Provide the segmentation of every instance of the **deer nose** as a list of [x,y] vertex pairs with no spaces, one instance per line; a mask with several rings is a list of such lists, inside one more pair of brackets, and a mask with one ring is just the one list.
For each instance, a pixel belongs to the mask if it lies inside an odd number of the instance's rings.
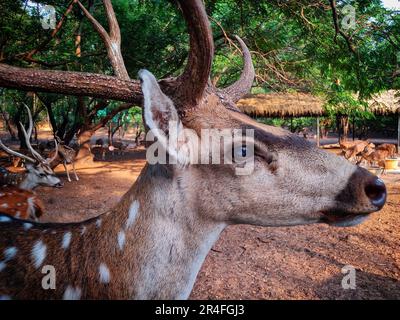
[[380,209],[383,207],[386,201],[387,195],[386,187],[383,181],[379,178],[375,178],[375,179],[367,184],[364,189],[367,196],[370,200],[372,204]]

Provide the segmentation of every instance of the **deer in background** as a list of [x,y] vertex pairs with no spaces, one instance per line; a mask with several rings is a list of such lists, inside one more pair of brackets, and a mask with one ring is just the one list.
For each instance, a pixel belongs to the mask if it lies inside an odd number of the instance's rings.
[[393,150],[390,146],[392,145],[381,145],[380,148],[378,147],[375,149],[368,146],[367,145],[361,154],[361,160],[358,162],[366,161],[369,166],[376,165],[382,169],[382,170],[381,174],[385,174],[386,170],[386,165],[385,160],[393,156],[396,153],[393,153]]
[[[30,138],[32,133],[33,124],[30,110],[26,107],[28,112],[29,122],[29,128],[27,133],[21,122],[20,123],[27,147],[31,154],[30,156],[15,151],[5,146],[0,138],[0,148],[10,155],[24,160],[26,171],[14,173],[9,171],[5,167],[0,167],[0,199],[0,211],[7,214],[23,219],[31,218],[35,220],[43,214],[44,207],[42,202],[32,190],[39,186],[62,187],[61,180],[58,178],[48,164],[55,159],[53,158],[44,159],[39,153],[35,151],[30,142]],[[58,148],[56,143],[56,150]]]
[[60,164],[61,163],[63,164],[65,171],[66,172],[68,181],[71,182],[71,179],[69,173],[68,166],[66,165],[70,164],[72,165],[74,176],[76,181],[80,181],[77,175],[74,161],[76,156],[76,151],[72,148],[65,144],[64,143],[60,138],[56,136],[55,139],[59,144],[57,148],[51,152],[49,156],[53,159],[50,163],[51,167],[54,168]]
[[350,161],[359,162],[362,156],[362,153],[366,147],[373,148],[375,147],[375,145],[369,141],[358,140],[352,141],[346,141],[341,139],[339,143],[342,151],[342,155],[347,159]]
[[[209,82],[214,46],[210,24],[202,0],[178,0],[190,34],[190,50],[187,65],[179,77],[158,82],[150,72],[142,69],[139,73],[142,90],[137,89],[138,103],[143,103],[145,121],[175,164],[147,164],[134,184],[115,207],[95,218],[79,223],[57,224],[28,224],[3,216],[0,221],[0,252],[16,253],[0,256],[4,263],[0,275],[0,295],[7,299],[187,299],[205,257],[226,226],[240,223],[272,227],[324,223],[336,226],[351,226],[363,221],[373,212],[380,210],[386,202],[386,189],[382,181],[364,169],[354,165],[342,158],[319,149],[307,141],[282,129],[260,124],[238,111],[234,103],[251,88],[254,77],[254,70],[249,51],[244,42],[238,38],[244,57],[244,69],[238,81],[223,89],[217,89]],[[254,134],[248,141],[254,148],[254,156],[242,145],[219,146],[219,153],[232,150],[232,162],[225,164],[197,164],[193,161],[196,150],[185,129],[192,129],[199,138],[203,129],[251,130]],[[56,290],[42,289],[42,268],[45,264],[54,266],[57,273]],[[104,0],[111,35],[120,40],[119,30],[110,0]],[[168,123],[173,120],[181,138],[179,144],[169,145]],[[235,175],[236,170],[249,161],[254,161],[254,171],[248,175]],[[110,53],[120,56],[120,42],[116,41]],[[118,69],[125,67],[119,57]],[[87,12],[88,18],[95,19]]]
[[376,150],[387,150],[388,154],[388,158],[393,158],[395,157],[397,153],[397,149],[396,145],[392,144],[388,144],[387,143],[379,145],[376,148]]

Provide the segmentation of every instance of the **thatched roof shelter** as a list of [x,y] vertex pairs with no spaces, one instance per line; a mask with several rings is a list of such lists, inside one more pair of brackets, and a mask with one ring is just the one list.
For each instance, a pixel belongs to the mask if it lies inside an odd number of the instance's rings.
[[[240,110],[250,116],[255,117],[305,117],[310,116],[315,117],[324,115],[325,111],[323,107],[324,102],[321,98],[305,93],[270,93],[268,94],[262,94],[248,95],[239,101],[237,105]],[[396,97],[396,90],[390,90],[378,95],[374,96],[369,102],[370,111],[378,115],[389,115],[400,114],[400,97]]]
[[370,111],[377,115],[387,115],[400,114],[400,95],[394,90],[389,90],[387,91],[375,96],[368,102]]
[[315,116],[320,116],[324,114],[323,104],[323,100],[310,94],[302,93],[270,93],[268,94],[247,95],[237,103],[238,108],[243,112],[251,116],[255,117],[292,117]]

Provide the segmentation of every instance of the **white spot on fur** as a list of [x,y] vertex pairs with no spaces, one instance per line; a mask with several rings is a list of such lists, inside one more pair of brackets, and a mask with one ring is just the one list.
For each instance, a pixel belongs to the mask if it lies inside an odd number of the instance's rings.
[[63,295],[63,300],[80,300],[81,296],[81,289],[77,287],[75,288],[71,286],[67,286],[67,287]]
[[136,219],[139,209],[139,203],[136,199],[131,205],[129,210],[129,214],[128,218],[126,222],[126,229],[130,228],[133,224]]
[[34,266],[37,269],[41,266],[46,256],[47,246],[40,240],[34,244],[31,254]]
[[29,230],[32,226],[33,228],[33,224],[29,223],[24,223],[23,226],[24,230]]
[[68,232],[64,234],[62,241],[62,247],[64,250],[68,249],[68,248],[70,244],[72,235],[71,232]]
[[16,247],[10,247],[6,249],[5,248],[4,253],[5,261],[8,261],[14,258],[17,252],[18,251]]
[[81,229],[81,235],[83,235],[86,231],[86,226],[83,226]]
[[0,207],[3,208],[8,208],[9,207],[7,203],[3,203]]
[[101,263],[99,267],[99,270],[100,282],[105,284],[109,283],[110,279],[110,272],[107,266],[103,263]]
[[125,242],[126,238],[125,233],[124,231],[120,231],[118,234],[118,245],[120,250],[124,250],[123,249]]
[[0,216],[0,222],[10,222],[11,220],[12,219],[6,216]]
[[21,212],[19,211],[17,211],[15,217],[16,218],[20,218],[21,216]]
[[97,219],[96,224],[97,228],[100,228],[102,224],[102,219]]

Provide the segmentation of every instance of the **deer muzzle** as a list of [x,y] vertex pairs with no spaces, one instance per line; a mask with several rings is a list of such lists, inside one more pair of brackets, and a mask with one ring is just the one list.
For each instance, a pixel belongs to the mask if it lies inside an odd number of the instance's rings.
[[385,184],[381,179],[373,175],[363,168],[358,168],[350,179],[347,185],[336,198],[337,207],[322,211],[323,216],[321,221],[331,225],[338,226],[353,226],[362,222],[368,217],[370,213],[378,211],[382,209],[386,202],[387,196],[387,192]]

